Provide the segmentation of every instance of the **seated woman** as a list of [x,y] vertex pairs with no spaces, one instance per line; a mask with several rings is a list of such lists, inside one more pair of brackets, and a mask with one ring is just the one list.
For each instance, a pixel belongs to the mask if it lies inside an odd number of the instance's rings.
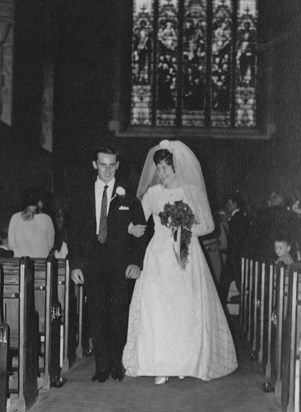
[[32,187],[27,190],[23,195],[23,207],[21,211],[13,214],[10,221],[8,231],[8,238],[9,248],[14,251],[14,256],[17,257],[28,256],[34,258],[46,258],[53,247],[54,243],[55,230],[52,220],[49,215],[43,213],[39,213],[39,204],[43,198],[42,190],[38,188]]

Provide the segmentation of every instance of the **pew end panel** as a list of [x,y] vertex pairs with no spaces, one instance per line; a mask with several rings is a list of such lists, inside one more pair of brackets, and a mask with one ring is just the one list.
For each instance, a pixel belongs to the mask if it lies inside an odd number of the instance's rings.
[[9,352],[17,354],[17,358],[14,358],[13,367],[12,386],[10,380],[9,391],[10,395],[7,405],[7,411],[24,411],[29,409],[36,401],[38,397],[38,341],[39,337],[38,332],[38,315],[35,310],[34,293],[34,268],[33,261],[28,258],[22,258],[20,259],[12,258],[8,260],[1,259],[0,263],[3,267],[4,279],[4,291],[3,296],[5,304],[11,307],[7,312],[7,322],[10,326],[11,330],[11,336]]
[[7,323],[5,321],[3,297],[4,275],[2,266],[0,266],[0,411],[6,411],[8,388],[8,376],[7,361],[8,357],[9,337],[9,331]]

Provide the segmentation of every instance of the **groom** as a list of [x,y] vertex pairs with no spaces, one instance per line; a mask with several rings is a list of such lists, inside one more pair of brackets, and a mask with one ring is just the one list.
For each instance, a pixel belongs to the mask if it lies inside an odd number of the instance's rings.
[[85,284],[89,306],[89,317],[96,367],[96,371],[91,381],[105,382],[110,376],[118,382],[124,378],[124,369],[122,363],[122,355],[127,336],[128,314],[133,280],[139,276],[142,265],[146,244],[145,237],[136,238],[128,233],[129,224],[145,224],[145,219],[141,203],[134,197],[126,193],[124,187],[114,178],[119,165],[117,152],[110,148],[100,147],[95,150],[92,164],[97,173],[97,178],[88,189],[88,195],[84,196],[81,190],[72,207],[68,245],[72,280],[77,284]]

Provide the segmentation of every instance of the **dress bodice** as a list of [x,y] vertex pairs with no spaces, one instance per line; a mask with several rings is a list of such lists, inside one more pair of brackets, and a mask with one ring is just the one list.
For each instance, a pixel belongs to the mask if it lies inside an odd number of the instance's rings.
[[142,201],[143,206],[146,217],[146,220],[152,214],[153,216],[155,233],[162,232],[170,235],[170,229],[163,225],[158,214],[164,210],[164,205],[168,203],[172,204],[176,201],[184,200],[184,192],[181,187],[173,189],[169,189],[165,188],[161,185],[156,185],[149,189]]

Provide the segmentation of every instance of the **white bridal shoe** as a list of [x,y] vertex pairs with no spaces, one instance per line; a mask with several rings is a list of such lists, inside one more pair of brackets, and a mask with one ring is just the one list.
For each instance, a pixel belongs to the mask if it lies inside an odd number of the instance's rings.
[[157,376],[154,381],[154,383],[159,385],[167,383],[169,379],[169,377],[161,376]]

